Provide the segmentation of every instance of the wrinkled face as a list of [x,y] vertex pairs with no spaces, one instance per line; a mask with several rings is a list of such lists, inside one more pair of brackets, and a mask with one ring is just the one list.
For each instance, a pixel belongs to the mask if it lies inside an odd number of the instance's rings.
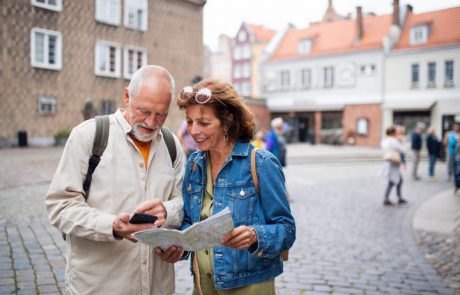
[[200,105],[196,104],[194,105],[190,105],[186,107],[186,119],[188,132],[190,133],[197,144],[197,149],[204,151],[220,150],[226,148],[229,142],[225,139],[224,130],[220,120],[216,116],[212,108],[206,105]]
[[125,101],[126,109],[124,114],[127,121],[132,127],[132,134],[137,140],[145,142],[151,141],[155,137],[167,118],[170,102],[169,86],[158,87],[159,85],[149,85],[147,86],[142,86],[137,96],[129,99],[127,91],[125,89]]

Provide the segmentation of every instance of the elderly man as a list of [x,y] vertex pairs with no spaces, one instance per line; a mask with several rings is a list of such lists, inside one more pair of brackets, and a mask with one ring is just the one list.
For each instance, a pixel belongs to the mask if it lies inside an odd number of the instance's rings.
[[[46,204],[51,223],[67,235],[67,251],[66,286],[68,294],[172,294],[174,290],[174,267],[158,258],[148,246],[136,243],[131,234],[137,231],[156,226],[167,227],[177,227],[181,224],[183,204],[181,189],[186,158],[181,149],[178,139],[174,137],[177,155],[175,162],[171,164],[171,158],[161,130],[166,119],[172,98],[175,92],[173,79],[167,70],[158,66],[144,66],[135,73],[124,94],[125,108],[118,110],[110,116],[110,128],[107,146],[93,175],[89,196],[85,202],[82,181],[87,171],[88,160],[91,155],[95,130],[95,119],[90,119],[74,128],[69,138],[46,198]],[[157,216],[157,221],[153,224],[132,224],[128,222],[133,212],[142,212]]]

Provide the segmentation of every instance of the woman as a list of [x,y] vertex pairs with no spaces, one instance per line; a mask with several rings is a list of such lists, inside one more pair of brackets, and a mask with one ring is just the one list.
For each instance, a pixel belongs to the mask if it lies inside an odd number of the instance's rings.
[[384,160],[383,174],[388,180],[388,182],[384,197],[384,206],[390,206],[394,204],[389,199],[392,187],[396,185],[397,194],[398,198],[398,204],[404,204],[408,202],[402,198],[401,194],[402,182],[403,182],[402,175],[400,170],[401,162],[405,167],[405,155],[403,147],[398,137],[397,130],[395,126],[391,126],[386,129],[386,138],[382,140],[381,146],[384,152]]
[[285,138],[283,134],[283,119],[280,117],[272,119],[271,124],[272,128],[268,134],[267,133],[266,149],[273,153],[279,160],[283,168],[286,166],[286,142]]
[[[185,109],[188,130],[197,143],[198,150],[189,157],[183,184],[184,206],[184,219],[181,229],[185,229],[194,223],[205,219],[229,206],[235,228],[222,238],[223,247],[203,250],[191,253],[191,261],[194,277],[194,294],[275,294],[274,278],[283,272],[283,263],[280,257],[281,251],[289,249],[295,240],[295,224],[285,194],[284,176],[279,161],[270,152],[263,150],[256,150],[256,173],[264,180],[259,183],[260,196],[256,191],[251,173],[250,155],[253,147],[249,142],[253,136],[255,125],[253,116],[241,98],[230,84],[215,80],[205,80],[192,87],[185,87],[179,95],[178,104],[181,109]],[[181,257],[186,259],[189,253],[183,254],[181,247],[172,247],[164,251],[155,248],[156,253],[164,260],[174,263]]]

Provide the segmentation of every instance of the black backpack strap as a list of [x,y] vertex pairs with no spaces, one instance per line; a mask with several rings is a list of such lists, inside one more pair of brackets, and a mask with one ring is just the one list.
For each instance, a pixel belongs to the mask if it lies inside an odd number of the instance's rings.
[[166,127],[162,127],[161,129],[165,143],[166,143],[168,151],[170,155],[172,166],[173,168],[177,155],[177,153],[175,141],[172,132]]
[[85,180],[84,179],[83,185],[85,201],[87,201],[89,195],[89,191],[91,184],[92,179],[92,175],[100,161],[100,157],[101,157],[107,145],[108,140],[110,123],[108,115],[104,116],[95,116],[96,124],[95,135],[93,145],[92,155],[89,160],[88,168]]

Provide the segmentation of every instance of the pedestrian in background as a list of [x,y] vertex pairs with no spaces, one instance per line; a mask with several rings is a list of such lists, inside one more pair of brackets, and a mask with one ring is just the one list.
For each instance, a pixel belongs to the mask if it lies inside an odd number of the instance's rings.
[[448,173],[448,180],[446,181],[451,181],[453,177],[455,180],[455,166],[456,168],[455,159],[455,153],[457,142],[460,142],[460,122],[454,122],[452,130],[447,133],[446,134],[444,138],[444,144],[447,148],[448,162],[447,161]]
[[391,126],[386,129],[386,137],[382,140],[381,147],[384,153],[384,163],[382,171],[383,176],[388,179],[388,181],[384,196],[383,206],[390,206],[394,204],[390,200],[390,194],[393,186],[396,186],[396,190],[399,204],[404,204],[408,202],[402,198],[401,192],[403,180],[400,168],[401,165],[406,166],[403,146],[396,136],[396,126]]
[[411,136],[411,147],[413,154],[413,159],[412,176],[414,180],[420,180],[420,176],[418,174],[418,168],[420,160],[420,153],[422,148],[423,140],[423,136],[422,138],[425,128],[425,124],[422,122],[417,122],[416,127]]
[[428,131],[428,135],[426,141],[427,148],[429,156],[429,174],[430,178],[435,179],[435,166],[436,162],[440,155],[441,147],[441,143],[436,134],[435,128],[431,127]]
[[[93,146],[96,127],[95,118],[85,121],[73,129],[67,142],[57,169],[49,188],[45,201],[51,223],[66,235],[67,261],[65,278],[67,294],[173,294],[175,286],[175,276],[174,267],[155,256],[149,246],[139,243],[132,239],[132,233],[154,227],[177,228],[182,223],[183,209],[183,202],[181,189],[184,172],[185,158],[177,138],[173,135],[176,148],[176,159],[173,164],[161,128],[167,117],[172,99],[175,92],[173,79],[169,72],[162,67],[149,65],[143,67],[136,71],[124,93],[125,108],[119,109],[113,114],[109,116],[110,124],[107,146],[93,175],[89,195],[84,191],[82,181],[87,172],[88,164]],[[132,224],[129,221],[134,212],[139,212],[157,216],[156,223]]]
[[256,188],[252,174],[251,159],[253,147],[249,142],[253,136],[255,126],[254,119],[243,99],[229,83],[217,80],[209,79],[192,86],[187,86],[179,94],[178,104],[181,109],[185,109],[187,125],[190,133],[196,141],[199,151],[193,154],[188,161],[183,185],[184,203],[184,219],[181,229],[186,229],[195,223],[215,215],[229,205],[235,228],[222,238],[223,247],[205,249],[183,255],[182,247],[173,246],[163,251],[159,248],[154,249],[164,260],[173,263],[180,258],[186,259],[191,255],[191,267],[194,277],[194,294],[214,295],[223,294],[275,294],[275,278],[283,272],[283,262],[280,256],[282,251],[289,249],[295,240],[295,223],[285,196],[285,187],[283,171],[274,155],[265,150],[255,150],[255,160],[256,172],[263,179]]
[[280,162],[282,167],[286,167],[286,150],[287,152],[286,144],[286,140],[283,133],[283,120],[281,117],[277,117],[271,120],[271,129],[266,137],[266,149],[271,152],[277,157]]
[[255,147],[259,149],[265,149],[264,134],[264,132],[259,130],[259,131],[256,132],[255,135],[254,139],[251,142],[251,144]]
[[190,133],[188,132],[187,127],[186,121],[183,121],[179,129],[177,134],[187,158],[194,152],[195,152],[197,148],[196,143]]

